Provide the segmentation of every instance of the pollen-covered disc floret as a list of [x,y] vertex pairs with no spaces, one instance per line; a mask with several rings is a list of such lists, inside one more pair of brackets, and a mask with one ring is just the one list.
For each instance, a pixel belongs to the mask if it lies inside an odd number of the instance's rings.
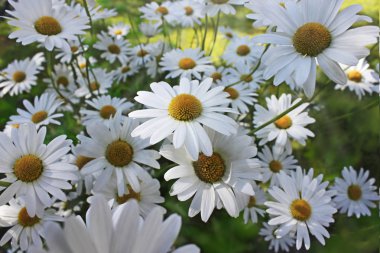
[[41,159],[35,155],[29,154],[23,156],[19,158],[14,162],[13,169],[14,173],[17,178],[18,179],[24,182],[32,182],[38,179],[41,175],[43,171],[43,164]]
[[295,201],[294,199],[290,206],[290,212],[294,219],[301,221],[307,221],[310,217],[312,213],[312,209],[309,203],[306,201],[302,199],[296,199]]
[[220,181],[224,175],[226,170],[225,167],[224,162],[221,156],[217,153],[214,153],[210,156],[205,156],[204,154],[200,154],[197,161],[193,162],[194,171],[195,173],[201,181],[203,181],[207,183],[214,183]]
[[34,27],[38,33],[49,36],[56,35],[62,32],[62,28],[61,25],[58,20],[53,17],[49,16],[43,16],[39,18],[34,22]]
[[116,140],[108,145],[106,149],[106,153],[105,156],[106,158],[109,163],[116,167],[122,167],[128,165],[133,159],[133,153],[134,153],[133,149],[129,143],[125,141],[120,140]]
[[18,218],[18,222],[21,226],[26,227],[31,227],[40,222],[40,218],[36,216],[30,217],[25,207],[24,207],[19,211]]
[[180,94],[178,95],[172,99],[168,107],[168,112],[170,116],[177,120],[182,121],[192,121],[200,116],[202,112],[202,104],[197,97],[194,96],[190,94]]

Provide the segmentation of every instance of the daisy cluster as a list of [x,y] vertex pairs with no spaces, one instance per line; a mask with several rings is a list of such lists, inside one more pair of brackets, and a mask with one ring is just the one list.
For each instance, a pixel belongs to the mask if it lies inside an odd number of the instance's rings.
[[[359,98],[379,92],[379,75],[366,60],[371,51],[366,47],[378,41],[379,27],[364,24],[372,22],[369,17],[358,14],[361,8],[358,4],[341,10],[342,0],[184,0],[147,3],[139,7],[140,17],[133,18],[130,13],[124,22],[112,23],[117,10],[104,8],[93,0],[74,1],[52,0],[8,0],[10,7],[5,18],[13,30],[8,36],[24,46],[33,47],[39,52],[25,59],[16,59],[0,71],[0,97],[17,96],[35,91],[40,92],[33,100],[25,99],[0,133],[0,226],[8,229],[0,241],[12,251],[32,252],[193,253],[201,252],[193,243],[178,248],[176,240],[181,228],[181,217],[175,213],[163,218],[171,209],[165,202],[165,196],[187,202],[189,217],[199,216],[203,222],[208,222],[217,210],[222,210],[232,217],[242,216],[245,223],[260,223],[262,227],[259,233],[274,251],[288,251],[293,247],[310,249],[312,237],[323,244],[330,235],[328,229],[338,212],[351,216],[369,216],[380,199],[375,181],[365,169],[356,170],[350,166],[342,170],[342,178],[338,177],[331,183],[310,169],[303,169],[293,153],[294,146],[307,146],[318,133],[312,126],[317,122],[312,116],[316,110],[311,105],[319,92],[328,85],[336,84],[335,89],[354,91]],[[252,12],[246,16],[261,33],[243,36],[230,28],[220,26],[220,20],[244,8]],[[70,139],[61,132],[75,133]],[[281,84],[284,89],[274,88]]]

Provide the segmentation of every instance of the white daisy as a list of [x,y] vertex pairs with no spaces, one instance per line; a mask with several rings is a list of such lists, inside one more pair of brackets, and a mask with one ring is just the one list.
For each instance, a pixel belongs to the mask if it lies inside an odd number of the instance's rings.
[[116,70],[114,74],[114,79],[117,83],[124,82],[126,81],[128,77],[132,76],[138,72],[140,68],[139,66],[132,65],[130,62],[124,64],[118,68]]
[[151,49],[150,45],[145,45],[141,44],[132,48],[131,53],[130,51],[131,63],[132,65],[141,66],[142,66],[153,60],[154,57],[153,56],[151,53]]
[[207,69],[204,74],[203,77],[204,80],[207,77],[209,77],[213,79],[213,83],[216,84],[220,85],[230,83],[230,73],[232,69],[230,68],[226,68],[222,66],[221,66],[217,68],[214,66],[212,66],[212,68]]
[[[171,251],[172,246],[178,235],[181,225],[181,217],[175,214],[171,215],[164,221],[162,209],[156,208],[143,220],[139,215],[139,207],[135,201],[130,201],[111,210],[104,198],[97,196],[94,199],[86,215],[86,223],[78,216],[68,218],[63,229],[57,225],[48,225],[45,231],[48,251],[32,249],[31,253],[61,252],[72,253],[78,252],[109,253],[118,253],[122,252],[129,253],[154,253],[158,252],[167,253]],[[199,253],[200,251],[198,247],[194,245],[186,245],[172,252],[173,253]]]
[[279,238],[279,237],[275,236],[275,230],[279,227],[277,226],[272,226],[265,222],[263,224],[263,228],[260,229],[259,234],[259,235],[263,236],[265,241],[270,241],[269,248],[269,250],[274,250],[276,253],[280,251],[278,250],[289,252],[289,250],[295,243],[295,237],[289,234],[283,236]]
[[244,210],[243,216],[244,220],[244,223],[247,224],[249,220],[251,220],[253,224],[258,222],[258,215],[262,216],[263,218],[265,215],[265,211],[260,207],[264,206],[264,202],[267,200],[264,192],[256,183],[252,183],[252,186],[254,191],[254,195],[248,195],[243,193],[237,192],[235,192],[236,197],[239,210]]
[[236,14],[236,10],[235,9],[232,5],[242,5],[247,1],[243,0],[202,0],[202,2],[206,5],[203,9],[203,13],[208,15],[208,16],[212,17],[221,12],[221,13],[234,15]]
[[2,180],[11,183],[0,195],[0,205],[4,205],[15,196],[24,198],[28,213],[32,218],[36,213],[40,214],[41,208],[50,206],[52,202],[50,195],[59,200],[66,200],[66,196],[62,190],[71,189],[71,185],[67,181],[76,179],[76,167],[68,163],[61,162],[60,159],[70,151],[71,140],[66,140],[66,136],[61,135],[52,140],[48,145],[44,144],[46,129],[44,126],[38,132],[33,124],[22,124],[18,129],[14,128],[10,137],[0,132],[0,150],[3,155],[0,159],[0,171],[8,177]]
[[108,34],[114,37],[119,38],[125,37],[129,32],[130,30],[130,26],[124,23],[120,22],[118,24],[114,24],[114,25],[108,27]]
[[[76,153],[82,156],[95,159],[86,164],[81,170],[81,174],[85,175],[101,172],[96,178],[93,190],[98,191],[104,188],[109,181],[114,178],[117,180],[113,182],[117,187],[119,196],[123,196],[126,192],[126,187],[127,183],[131,186],[134,191],[138,192],[141,188],[139,179],[143,180],[149,177],[148,173],[138,164],[146,165],[157,169],[161,168],[159,164],[156,160],[160,157],[157,151],[149,149],[145,149],[149,146],[149,141],[135,137],[131,137],[130,133],[138,126],[138,121],[126,117],[122,118],[116,117],[109,121],[109,127],[99,122],[88,125],[86,129],[90,137],[79,135],[80,144],[76,146]],[[111,176],[116,175],[116,177]]]
[[379,201],[380,199],[377,193],[377,188],[374,184],[376,179],[372,178],[368,179],[369,175],[369,171],[364,171],[362,167],[359,172],[355,171],[351,165],[348,169],[345,167],[342,171],[343,178],[335,178],[335,183],[332,189],[337,191],[337,193],[333,200],[340,213],[347,213],[348,217],[354,215],[358,218],[361,216],[370,216],[371,214],[370,208],[376,208],[375,201]]
[[[310,103],[302,103],[301,105],[279,119],[260,130],[256,132],[256,136],[261,139],[259,143],[261,145],[276,139],[276,146],[280,148],[286,148],[287,150],[291,150],[290,137],[301,144],[305,146],[307,137],[314,137],[314,134],[309,129],[305,128],[308,125],[315,122],[314,118],[309,117],[307,112],[302,112],[307,108]],[[253,120],[255,127],[258,127],[284,112],[292,106],[298,103],[301,99],[299,98],[292,102],[291,103],[292,98],[290,94],[282,94],[278,100],[273,94],[269,99],[267,96],[266,100],[268,109],[266,109],[260,105],[256,104],[255,107],[254,120]]]
[[117,60],[122,64],[127,62],[128,60],[128,56],[127,56],[130,52],[130,44],[128,41],[121,37],[122,38],[116,37],[112,37],[103,31],[99,35],[98,33],[97,37],[99,41],[94,44],[94,48],[95,48],[103,52],[100,56],[111,63],[115,62]]
[[239,209],[235,195],[238,191],[250,195],[254,195],[254,190],[251,184],[251,180],[260,180],[261,176],[257,159],[252,159],[256,154],[257,150],[251,137],[240,132],[234,135],[226,136],[206,128],[206,133],[211,140],[213,148],[213,153],[207,157],[204,153],[200,153],[198,159],[192,159],[188,154],[184,148],[177,149],[171,145],[165,145],[160,149],[160,154],[166,158],[178,164],[178,165],[168,170],[164,176],[166,180],[178,179],[173,185],[170,192],[171,197],[176,195],[180,201],[186,201],[194,195],[188,214],[191,218],[201,212],[201,218],[205,223],[209,219],[215,207],[219,208],[224,207],[230,216],[237,217],[239,213]]
[[250,37],[246,36],[247,37],[239,37],[232,39],[223,54],[223,59],[229,64],[235,65],[240,63],[249,65],[250,66],[255,66],[258,62],[259,58],[260,58],[264,51],[264,46],[257,46]]
[[[75,57],[76,68],[75,69],[79,72],[77,73],[81,73],[84,78],[87,74],[86,73],[87,64],[89,63],[89,67],[93,66],[97,61],[94,57],[90,56],[89,58],[86,58],[82,55],[77,55],[76,59]],[[94,72],[99,70],[95,70],[94,68]]]
[[37,85],[37,75],[43,69],[42,64],[44,62],[44,58],[42,53],[38,53],[32,58],[27,58],[23,60],[16,60],[11,63],[4,69],[0,71],[0,98],[7,94],[11,96],[21,94],[25,92],[29,92],[33,86]]
[[23,110],[18,108],[17,111],[19,115],[11,116],[10,119],[10,124],[16,124],[31,123],[35,124],[37,128],[46,125],[53,124],[60,125],[60,122],[55,119],[63,117],[63,113],[56,113],[57,108],[63,103],[57,99],[55,94],[44,93],[39,97],[35,97],[34,104],[31,103],[27,100],[23,100],[23,103],[26,109],[27,110]]
[[255,93],[253,88],[244,84],[237,84],[233,86],[228,86],[228,84],[224,84],[223,87],[225,87],[223,90],[229,94],[228,98],[230,99],[230,105],[234,110],[238,111],[242,114],[245,114],[249,112],[249,109],[247,105],[251,105],[252,106],[257,101],[255,97],[258,95]]
[[[76,56],[82,54],[83,52],[82,46],[80,45],[80,41],[77,39],[73,40],[69,40],[67,41],[70,47],[69,49],[65,48],[61,48],[57,50],[56,59],[59,59],[61,63],[69,63],[73,60],[74,56]],[[83,45],[84,49],[87,50],[88,46],[87,45]]]
[[212,84],[212,79],[208,78],[201,82],[195,80],[191,81],[185,78],[181,78],[179,86],[172,87],[166,82],[152,83],[150,86],[153,92],[139,91],[135,100],[150,108],[148,109],[139,110],[129,113],[129,117],[140,118],[152,118],[139,126],[132,132],[132,136],[139,136],[145,139],[150,136],[150,143],[155,144],[173,134],[173,144],[176,149],[185,146],[187,150],[194,159],[197,159],[200,151],[209,156],[213,154],[211,142],[202,125],[207,126],[223,134],[229,135],[237,132],[237,123],[231,118],[223,114],[223,112],[235,112],[231,109],[223,106],[229,102],[227,98],[228,94],[223,91],[223,87],[210,88]]
[[234,30],[229,27],[225,26],[221,26],[219,29],[219,31],[223,36],[224,34],[224,38],[228,40],[231,40],[237,37],[238,36]]
[[[286,235],[294,231],[296,234],[296,247],[298,251],[304,243],[306,249],[310,249],[310,240],[309,233],[315,236],[320,243],[324,245],[325,241],[324,237],[329,238],[329,234],[325,227],[328,227],[330,223],[334,222],[333,215],[337,210],[333,206],[331,198],[326,192],[327,183],[322,187],[318,179],[310,178],[307,174],[298,179],[289,176],[282,172],[278,175],[279,182],[279,186],[274,186],[268,190],[269,194],[273,197],[274,201],[264,202],[270,208],[266,211],[272,216],[268,223],[270,225],[279,225],[279,227],[275,232],[276,236],[281,237]],[[300,189],[297,185],[301,186]]]
[[276,45],[269,48],[263,56],[262,61],[265,66],[264,78],[268,79],[274,76],[274,84],[279,85],[288,77],[293,75],[298,86],[303,86],[306,96],[311,97],[315,90],[317,62],[325,74],[334,82],[344,84],[347,80],[346,75],[337,62],[349,65],[356,65],[360,59],[371,53],[365,46],[372,43],[376,43],[379,32],[378,26],[365,26],[352,29],[347,29],[364,17],[356,14],[361,10],[361,5],[353,5],[339,12],[344,0],[303,0],[296,3],[288,2],[285,9],[271,0],[267,0],[268,4],[261,6],[260,12],[265,14],[270,21],[277,26],[278,31],[254,37],[254,41]]
[[145,22],[140,24],[139,25],[139,29],[147,38],[151,38],[160,33],[161,31],[160,26],[162,25],[159,23],[149,23]]
[[176,14],[179,24],[183,27],[194,27],[195,24],[200,25],[201,23],[200,19],[204,17],[203,16],[201,12],[202,10],[202,5],[201,5],[195,0],[182,0],[175,3]]
[[155,2],[151,2],[146,4],[138,9],[144,14],[141,17],[146,19],[150,21],[156,21],[160,24],[164,20],[170,24],[174,22],[175,22],[176,19],[175,12],[178,11],[173,8],[174,7],[173,3],[169,1],[165,1],[165,2],[159,5],[159,4]]
[[212,69],[210,57],[204,56],[204,52],[197,48],[188,48],[183,50],[179,49],[175,49],[171,51],[164,54],[160,63],[163,71],[166,71],[170,72],[166,75],[166,78],[176,78],[177,76],[190,78],[193,76],[198,79],[202,79],[200,74]]
[[12,199],[9,201],[9,205],[4,205],[0,206],[0,227],[11,227],[5,233],[2,238],[0,242],[0,246],[4,246],[8,241],[11,241],[11,245],[13,250],[17,250],[19,248],[24,251],[28,249],[32,245],[38,248],[42,248],[43,244],[41,238],[45,238],[44,234],[43,229],[46,222],[50,222],[63,221],[63,218],[56,215],[54,215],[54,210],[44,210],[41,216],[30,216],[26,210],[24,201],[21,199]]
[[[96,20],[106,19],[117,15],[117,13],[115,9],[111,9],[103,8],[99,5],[96,4],[98,3],[94,0],[86,0],[87,2],[88,8],[92,21],[98,21]],[[87,12],[83,6],[75,1],[72,1],[69,7],[67,8],[71,11],[73,11],[78,15],[82,17],[88,17]]]
[[97,122],[102,122],[108,126],[111,119],[117,116],[121,116],[122,114],[127,112],[134,105],[129,102],[124,98],[120,98],[112,97],[108,95],[103,95],[89,100],[85,100],[86,104],[87,104],[94,109],[81,109],[80,114],[82,115],[82,119],[83,125],[88,126]]
[[[74,11],[69,11],[63,7],[54,9],[51,0],[33,0],[18,2],[13,0],[9,0],[9,3],[13,6],[14,10],[7,10],[7,13],[11,15],[9,18],[8,24],[20,28],[9,35],[9,38],[13,39],[15,38],[24,45],[27,45],[34,42],[42,42],[47,50],[52,51],[54,47],[70,49],[70,46],[66,40],[75,40],[77,35],[85,34],[85,29],[89,28],[88,24],[88,19],[85,17],[79,17]],[[37,5],[41,8],[36,8]]]
[[[151,178],[141,182],[141,187],[140,191],[134,191],[129,184],[126,185],[127,191],[123,196],[118,196],[118,192],[117,187],[114,183],[110,183],[105,186],[102,190],[98,191],[94,191],[94,196],[100,195],[104,196],[108,200],[110,205],[114,207],[118,206],[127,202],[133,199],[138,202],[141,217],[146,217],[153,209],[157,207],[161,208],[165,213],[165,209],[159,206],[158,204],[164,203],[164,198],[160,194],[160,182],[156,179]],[[92,197],[88,200],[91,204]]]
[[343,90],[347,88],[351,91],[354,91],[360,100],[366,93],[372,94],[374,88],[376,83],[379,83],[379,76],[373,69],[369,69],[369,65],[364,58],[360,60],[356,66],[348,67],[350,66],[343,66],[344,69],[347,76],[347,83],[343,84],[338,83],[334,88],[337,89]]
[[245,85],[243,86],[248,86],[255,90],[259,88],[261,84],[265,82],[264,78],[263,77],[263,71],[260,69],[258,69],[252,73],[253,67],[252,65],[240,62],[235,65],[235,68],[231,68],[230,71],[229,77],[229,81],[228,85],[233,84],[239,83]]
[[270,186],[279,185],[278,176],[280,171],[282,171],[289,176],[291,171],[297,168],[297,161],[292,155],[285,151],[280,148],[276,148],[276,146],[272,146],[272,151],[268,146],[264,146],[261,152],[258,153],[258,157],[260,161],[261,165],[263,169],[263,182],[268,182],[270,179]]
[[89,76],[90,80],[90,84],[86,78],[82,78],[78,79],[80,86],[75,92],[76,97],[83,97],[88,98],[92,96],[93,95],[97,95],[106,94],[108,89],[112,86],[114,74],[113,72],[109,72],[107,73],[105,69],[99,68],[97,68],[93,69],[93,74],[91,71]]

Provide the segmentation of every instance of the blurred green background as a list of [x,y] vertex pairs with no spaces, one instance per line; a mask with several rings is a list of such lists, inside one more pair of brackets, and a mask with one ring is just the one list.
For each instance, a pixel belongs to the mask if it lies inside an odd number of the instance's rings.
[[[316,118],[316,123],[309,128],[317,135],[314,139],[309,140],[306,147],[294,145],[294,154],[303,168],[313,168],[319,173],[323,173],[326,180],[333,181],[334,177],[339,176],[342,168],[351,165],[358,169],[362,167],[369,170],[378,183],[380,179],[380,126],[379,97],[375,95],[364,97],[360,102],[354,93],[346,91],[335,91],[332,84],[320,93],[312,106],[315,110],[311,110],[312,117]],[[179,213],[183,218],[183,223],[178,245],[186,243],[194,243],[200,246],[203,253],[261,253],[268,252],[268,244],[258,234],[261,224],[244,224],[241,217],[235,219],[230,217],[223,211],[217,211],[213,214],[208,223],[203,223],[198,216],[189,220],[187,216],[187,211],[191,201],[180,202],[174,197],[170,197],[168,193],[173,182],[162,183],[161,193],[167,198],[165,205],[170,213]],[[371,217],[349,218],[342,215],[335,215],[336,221],[329,229],[331,236],[324,247],[314,240],[309,252],[318,253],[370,253],[379,252],[380,228],[379,210],[375,209]],[[38,50],[35,45],[22,46],[6,38],[11,30],[2,18],[0,22],[0,69],[5,68],[7,64],[14,60],[32,56]],[[120,16],[99,23],[97,28],[101,29],[105,25],[121,21],[128,22],[127,13],[135,24],[140,22],[137,9],[147,1],[137,0],[129,1],[121,0],[97,0],[107,8],[116,8]],[[0,130],[4,127],[10,116],[16,114],[16,107],[22,107],[22,99],[31,99],[42,92],[46,85],[40,81],[30,94],[26,94],[16,97],[6,96],[0,99]],[[112,90],[112,95],[133,98],[137,89],[146,89],[152,80],[141,74]],[[243,35],[247,34],[251,35],[257,32],[252,28],[251,22],[244,17],[249,11],[239,7],[237,16],[222,16],[221,25],[229,25]],[[70,113],[65,113],[62,126],[48,126],[49,139],[60,134],[65,134],[74,139],[77,133],[82,130]],[[380,2],[376,0],[346,0],[343,5],[362,4],[364,8],[362,13],[371,16],[374,20],[374,24],[378,25],[379,9]],[[372,48],[369,60],[373,69],[379,61],[378,46]],[[259,100],[263,102],[265,95],[288,91],[287,87],[282,85],[278,88],[271,86]],[[162,169],[154,175],[164,182],[163,175],[167,168],[164,160]],[[320,83],[326,83],[326,77],[320,74],[319,79]],[[220,47],[215,50],[217,56],[224,49]],[[134,43],[134,36],[129,35],[129,39]]]

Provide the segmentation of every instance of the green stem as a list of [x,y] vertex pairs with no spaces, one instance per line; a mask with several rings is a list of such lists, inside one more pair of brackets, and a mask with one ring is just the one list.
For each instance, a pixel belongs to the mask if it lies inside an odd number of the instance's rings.
[[220,11],[218,11],[216,25],[215,23],[214,31],[214,35],[212,47],[209,53],[209,55],[210,57],[214,49],[216,42],[216,40],[218,32],[219,25],[220,19]]
[[83,0],[83,5],[86,13],[89,19],[90,27],[91,34],[93,37],[94,33],[93,22],[92,20],[91,13],[90,13],[88,5],[87,0]]
[[205,20],[205,29],[203,38],[202,42],[202,46],[201,48],[204,52],[205,48],[205,44],[207,35],[208,27],[208,17],[206,13]]
[[366,110],[379,105],[379,101],[375,101],[373,102],[368,104],[362,107],[357,108],[345,114],[338,116],[334,118],[330,119],[330,122],[337,121],[348,117],[358,112]]
[[0,186],[3,187],[9,187],[11,184],[12,183],[1,181],[0,182]]

